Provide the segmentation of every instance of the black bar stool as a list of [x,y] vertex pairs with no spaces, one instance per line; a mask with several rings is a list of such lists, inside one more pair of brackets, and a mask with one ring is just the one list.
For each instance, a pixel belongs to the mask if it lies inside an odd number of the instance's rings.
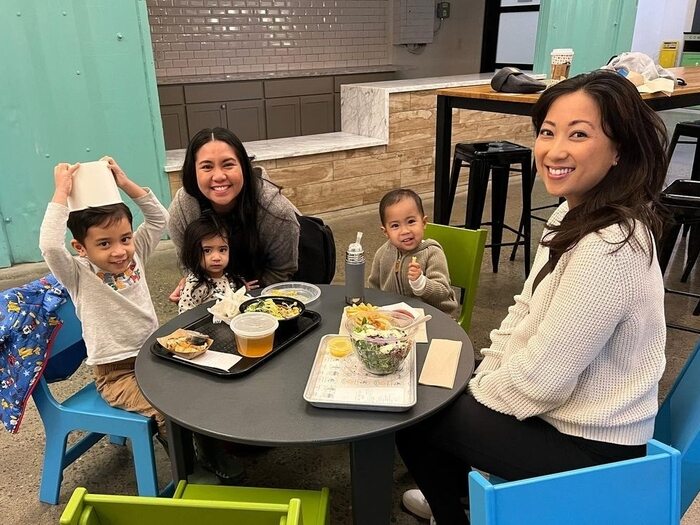
[[[560,197],[556,203],[549,204],[531,208],[531,213],[527,216],[523,210],[523,212],[516,241],[519,241],[523,233],[525,222],[533,219],[545,223],[549,220],[549,216],[543,217],[534,213],[539,211],[556,208],[566,199]],[[532,165],[531,188],[531,193],[534,186],[537,171],[534,161]],[[512,262],[515,258],[519,244],[516,242],[513,247],[510,258]]]
[[[676,180],[661,193],[660,201],[672,215],[664,223],[663,230],[658,243],[657,249],[660,268],[664,275],[676,243],[681,226],[689,226],[688,247],[687,260],[681,281],[685,282],[700,251],[700,181],[692,180]],[[666,288],[666,292],[700,299],[700,294]],[[666,323],[669,327],[692,332],[700,333],[700,330],[693,328],[672,323]],[[693,311],[694,316],[700,315],[700,300]]]
[[[505,211],[510,171],[522,172],[522,199],[523,213],[530,214],[530,197],[532,178],[530,149],[508,141],[494,141],[478,143],[461,143],[456,145],[450,180],[450,190],[447,206],[449,218],[451,213],[461,168],[466,166],[470,168],[468,185],[465,227],[471,229],[477,229],[482,225],[491,225],[491,244],[485,245],[492,250],[492,271],[497,272],[501,247],[523,244],[525,252],[525,275],[529,275],[530,265],[530,220],[524,224],[522,240],[518,230],[504,224]],[[491,173],[492,195],[492,222],[481,222],[489,178]],[[503,228],[519,235],[515,242],[502,242]],[[511,168],[515,164],[521,164],[519,169]]]
[[[696,144],[691,172],[691,180],[700,180],[700,148],[697,147],[698,139],[700,139],[700,120],[694,121],[687,121],[676,124],[668,152],[669,163],[677,144]],[[680,137],[690,137],[697,140],[680,140]]]

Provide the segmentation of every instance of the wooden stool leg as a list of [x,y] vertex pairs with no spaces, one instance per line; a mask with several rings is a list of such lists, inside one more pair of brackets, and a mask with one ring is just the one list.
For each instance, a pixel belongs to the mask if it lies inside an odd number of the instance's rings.
[[493,272],[497,274],[503,233],[503,229],[508,187],[509,167],[497,166],[492,167],[491,189],[492,203],[492,220],[491,251]]
[[468,185],[466,214],[465,221],[465,228],[470,229],[478,229],[481,223],[485,201],[489,170],[488,164],[482,160],[478,159],[474,159],[470,166],[469,180]]

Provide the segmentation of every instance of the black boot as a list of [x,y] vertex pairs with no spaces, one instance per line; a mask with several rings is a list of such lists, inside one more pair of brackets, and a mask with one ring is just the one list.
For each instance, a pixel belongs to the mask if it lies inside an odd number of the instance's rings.
[[200,434],[193,434],[193,440],[195,455],[199,464],[205,469],[215,474],[222,485],[236,485],[243,481],[245,477],[245,469],[236,458],[234,455],[226,451],[226,442]]

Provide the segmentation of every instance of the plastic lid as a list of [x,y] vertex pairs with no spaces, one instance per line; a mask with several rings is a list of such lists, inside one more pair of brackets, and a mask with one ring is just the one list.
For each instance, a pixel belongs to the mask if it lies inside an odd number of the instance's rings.
[[257,338],[264,337],[275,332],[279,325],[278,320],[273,316],[269,314],[261,312],[247,312],[238,315],[231,320],[230,327],[235,334],[242,337],[253,338]]
[[348,248],[348,253],[355,254],[359,254],[364,253],[364,251],[361,245],[361,241],[363,234],[363,232],[358,232],[357,235],[356,240],[355,242],[350,244]]

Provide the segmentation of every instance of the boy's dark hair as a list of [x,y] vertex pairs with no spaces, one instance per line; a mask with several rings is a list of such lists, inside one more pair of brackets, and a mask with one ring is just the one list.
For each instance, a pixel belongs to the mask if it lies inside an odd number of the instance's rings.
[[422,200],[418,194],[412,190],[409,189],[399,188],[390,191],[384,195],[380,202],[379,209],[381,224],[385,225],[385,218],[386,208],[399,202],[405,199],[412,199],[418,207],[421,217],[425,216]]
[[[197,278],[198,282],[197,288],[204,285],[208,294],[211,289],[211,279],[202,267],[201,262],[203,256],[202,241],[215,236],[219,236],[229,242],[230,235],[226,226],[217,216],[214,212],[209,211],[204,213],[197,219],[188,224],[184,233],[183,244],[180,257],[182,266]],[[233,286],[237,287],[244,284],[243,280],[229,272],[231,256],[229,251],[229,265],[226,271]]]
[[88,208],[70,212],[67,222],[67,226],[76,240],[83,245],[89,228],[96,226],[102,226],[107,227],[115,223],[124,218],[128,219],[129,223],[133,228],[133,217],[131,212],[127,205],[123,203],[117,203],[108,205]]

